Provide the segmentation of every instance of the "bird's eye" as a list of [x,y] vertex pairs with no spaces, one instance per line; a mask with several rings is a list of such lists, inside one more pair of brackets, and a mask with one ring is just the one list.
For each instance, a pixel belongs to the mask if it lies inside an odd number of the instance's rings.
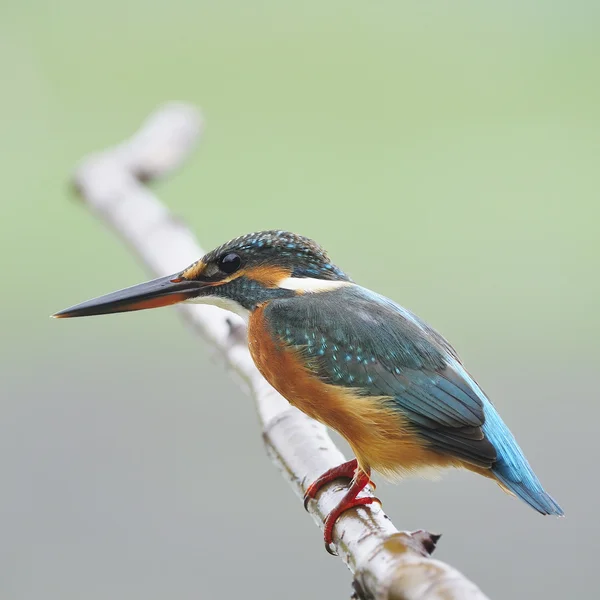
[[235,253],[230,253],[220,257],[218,262],[218,266],[219,270],[227,274],[231,274],[235,272],[240,268],[241,264],[241,259],[239,255]]

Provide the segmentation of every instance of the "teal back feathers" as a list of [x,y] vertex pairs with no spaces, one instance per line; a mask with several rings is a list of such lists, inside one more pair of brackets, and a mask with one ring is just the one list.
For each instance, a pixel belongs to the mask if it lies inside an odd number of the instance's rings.
[[335,290],[272,301],[264,312],[274,336],[287,345],[299,348],[305,353],[316,375],[326,382],[334,385],[359,389],[363,394],[390,397],[394,405],[411,424],[421,438],[432,450],[458,458],[478,467],[490,470],[502,485],[542,514],[563,515],[562,509],[543,489],[514,438],[484,393],[463,367],[457,354],[442,336],[410,312],[387,298],[354,284],[347,284]]

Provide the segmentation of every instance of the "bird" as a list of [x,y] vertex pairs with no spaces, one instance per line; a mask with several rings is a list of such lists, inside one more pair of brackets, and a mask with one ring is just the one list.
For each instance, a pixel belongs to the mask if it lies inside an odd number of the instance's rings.
[[463,468],[494,480],[503,490],[515,496],[543,515],[563,516],[562,508],[543,488],[514,437],[483,390],[466,369],[456,351],[442,335],[410,311],[390,299],[356,283],[330,259],[325,249],[309,238],[283,230],[269,230],[243,235],[223,244],[178,273],[143,283],[78,304],[52,315],[58,319],[134,311],[187,302],[215,305],[241,316],[247,323],[249,351],[261,375],[292,405],[337,432],[348,442],[355,458],[324,473],[306,488],[305,508],[326,484],[342,477],[350,480],[346,493],[324,521],[325,548],[333,554],[333,534],[336,521],[348,509],[378,501],[372,495],[359,497],[360,492],[371,483],[372,469],[388,480],[450,468]]

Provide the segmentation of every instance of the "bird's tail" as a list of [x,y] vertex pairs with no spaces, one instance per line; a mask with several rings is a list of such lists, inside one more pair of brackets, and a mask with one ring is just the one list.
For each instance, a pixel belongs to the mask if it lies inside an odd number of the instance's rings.
[[486,436],[496,449],[498,458],[491,470],[502,486],[542,514],[549,515],[563,516],[564,512],[558,504],[543,488],[513,436],[491,403],[487,401],[484,408],[485,414],[485,422],[483,426],[483,430]]

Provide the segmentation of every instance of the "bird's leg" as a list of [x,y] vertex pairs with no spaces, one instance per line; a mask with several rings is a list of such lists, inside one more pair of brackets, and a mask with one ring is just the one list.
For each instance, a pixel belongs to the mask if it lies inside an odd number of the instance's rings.
[[333,528],[338,518],[346,511],[355,507],[369,505],[376,501],[380,503],[379,499],[371,496],[361,498],[357,498],[358,494],[370,483],[370,469],[367,473],[358,467],[348,491],[337,506],[330,512],[325,521],[324,526],[324,538],[326,550],[333,555],[337,553],[332,549],[333,537]]
[[358,495],[370,482],[373,487],[376,487],[370,479],[370,470],[367,472],[358,467],[357,459],[353,459],[327,471],[311,484],[307,489],[304,498],[304,506],[307,507],[309,501],[315,498],[318,493],[323,486],[339,478],[347,478],[351,480],[351,484],[346,494],[335,508],[330,512],[325,521],[324,533],[325,545],[327,550],[330,554],[334,554],[331,548],[334,525],[341,514],[352,507],[368,505],[379,500],[373,497],[357,498]]
[[353,459],[329,470],[324,473],[309,486],[306,491],[304,497],[304,508],[307,509],[308,503],[310,500],[315,498],[323,486],[339,478],[347,478],[348,480],[352,480],[358,467],[357,459]]

